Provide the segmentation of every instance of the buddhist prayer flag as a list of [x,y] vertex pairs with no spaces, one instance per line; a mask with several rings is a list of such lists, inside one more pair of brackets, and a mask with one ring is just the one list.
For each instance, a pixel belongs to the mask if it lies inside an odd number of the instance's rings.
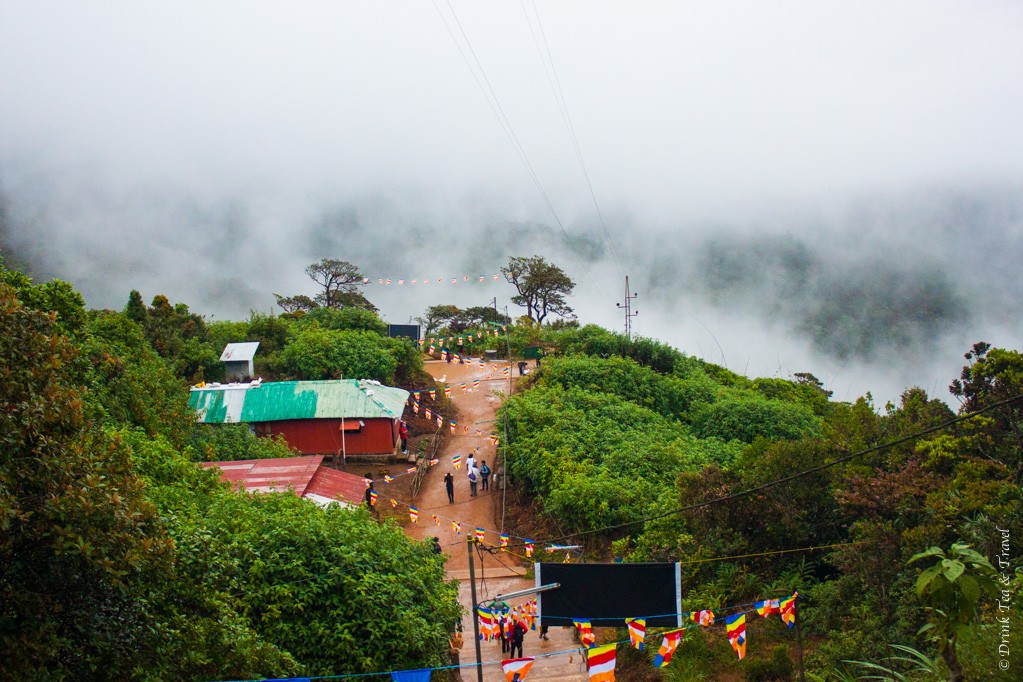
[[605,646],[590,648],[587,652],[587,662],[588,674],[590,682],[614,682],[614,671],[616,659],[616,644],[613,643]]
[[471,335],[468,335],[468,340],[471,344],[473,341],[473,335],[469,334]]
[[392,507],[396,508],[398,505],[396,499],[392,498],[390,500]]
[[478,379],[474,379],[473,382],[473,390],[475,391],[479,389],[480,387],[480,380]]
[[481,436],[481,429],[477,428],[476,431],[476,435],[477,437]]
[[795,603],[798,596],[798,591],[791,596],[791,597],[780,602],[780,614],[781,618],[790,629],[794,626],[796,621],[796,607]]
[[508,377],[510,373],[510,368],[506,367],[502,368],[502,374],[506,377]]
[[431,419],[432,415],[432,413],[430,409],[425,407],[424,411],[424,415],[427,420]]
[[450,432],[455,434],[457,424],[453,421],[449,421]]
[[413,404],[413,408],[414,414],[418,415],[420,407],[419,403],[418,402],[414,402]]
[[410,507],[409,509],[410,521],[413,523],[417,523],[419,514],[417,507]]
[[499,442],[499,438],[495,435],[491,435],[490,438],[491,444],[496,446]]
[[529,657],[524,658],[510,659],[502,660],[502,668],[506,676],[507,682],[522,682],[533,664],[535,658]]
[[384,477],[385,483],[389,483],[388,484],[394,480],[393,477],[389,476],[390,475],[385,475]]
[[420,391],[414,391],[413,394],[414,399],[417,403],[420,399]]
[[460,534],[461,529],[461,525],[460,522],[454,521],[452,521],[452,529],[456,534]]
[[443,390],[445,398],[450,398],[451,392],[451,390],[449,386],[445,386]]
[[485,538],[485,529],[477,527],[475,530],[475,537],[478,542],[483,542]]
[[498,281],[499,277],[498,274],[494,274],[493,276],[493,280],[496,281]]
[[692,620],[702,626],[708,627],[714,624],[715,617],[712,611],[708,610],[701,610],[692,614]]
[[414,474],[412,473],[416,473],[417,469],[417,467],[410,467],[407,469],[407,473]]
[[463,393],[467,391],[467,384],[464,382],[463,381],[460,385],[460,389]]
[[479,368],[480,370],[484,369],[485,365],[484,359],[481,357],[479,361]]
[[440,525],[440,519],[435,513],[432,517],[436,524],[436,525]]
[[436,399],[436,390],[432,388],[429,392],[430,397],[431,401]]
[[376,503],[378,498],[378,493],[375,491],[371,490],[370,493],[370,502],[371,506],[375,506]]
[[500,547],[504,550],[508,545],[509,540],[509,536],[505,533],[500,533]]
[[430,460],[429,461],[430,466],[434,466],[438,464],[439,464],[439,459],[435,458]]
[[765,618],[771,614],[776,613],[780,613],[780,603],[778,599],[771,599],[769,600],[759,601],[754,603],[754,607],[758,613]]
[[530,540],[525,540],[525,550],[526,556],[531,558],[534,550],[534,543]]
[[678,629],[664,633],[660,649],[654,658],[653,665],[662,668],[668,665],[684,633],[684,629]]
[[491,641],[494,637],[494,617],[489,608],[485,606],[478,606],[477,611],[480,631],[479,638],[482,641]]
[[434,344],[432,343],[431,343],[428,350],[430,355],[434,354],[436,349]]
[[438,428],[442,427],[444,423],[444,419],[442,415],[437,415],[436,417],[436,421]]
[[645,619],[635,618],[629,618],[625,620],[629,631],[631,644],[638,650],[642,651],[644,647],[644,642],[646,630],[646,623]]
[[455,454],[457,455],[454,455],[452,460],[453,464],[456,469],[460,469],[461,465],[461,455],[459,454]]
[[594,646],[596,639],[594,634],[592,631],[592,626],[590,621],[576,621],[572,621],[579,632],[583,646],[588,648]]
[[736,652],[740,660],[744,658],[746,651],[746,624],[745,613],[741,613],[725,617],[726,627],[726,634],[731,645]]

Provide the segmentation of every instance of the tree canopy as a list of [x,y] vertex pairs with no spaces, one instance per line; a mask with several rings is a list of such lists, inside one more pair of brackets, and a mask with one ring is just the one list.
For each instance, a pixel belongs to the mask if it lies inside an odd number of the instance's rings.
[[501,271],[507,281],[515,286],[518,293],[512,297],[512,303],[526,308],[528,318],[540,324],[552,313],[561,317],[571,316],[573,311],[564,298],[573,292],[575,284],[561,268],[547,261],[541,256],[527,257],[513,257]]

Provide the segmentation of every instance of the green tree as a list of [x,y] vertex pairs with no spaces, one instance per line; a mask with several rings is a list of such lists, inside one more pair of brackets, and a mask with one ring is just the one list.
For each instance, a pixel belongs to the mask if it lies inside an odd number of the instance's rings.
[[950,672],[950,682],[959,682],[964,679],[963,669],[956,652],[958,638],[974,629],[977,620],[978,604],[982,597],[998,598],[998,587],[995,577],[997,573],[988,560],[965,544],[955,543],[947,553],[939,547],[932,547],[913,556],[908,563],[934,558],[938,561],[921,572],[916,581],[916,592],[929,614],[930,622],[922,628],[937,645],[940,653]]
[[363,285],[364,279],[357,266],[349,262],[335,259],[324,259],[308,266],[305,271],[312,280],[321,287],[322,291],[315,296],[315,302],[322,306],[330,308],[340,308],[348,306],[359,307],[376,312],[376,308],[370,303],[358,289]]
[[154,507],[143,499],[141,481],[134,475],[128,453],[119,440],[104,433],[92,419],[80,388],[75,387],[76,350],[57,328],[54,315],[23,308],[11,288],[0,283],[0,604],[0,678],[30,679],[54,676],[94,678],[99,670],[110,679],[133,677],[134,669],[156,653],[157,635],[144,603],[136,598],[149,580],[168,578],[173,545],[162,531]]
[[[950,392],[962,401],[961,413],[968,413],[1023,394],[1023,353],[993,347],[984,342],[979,342],[964,356],[970,363],[963,367],[960,378],[953,381],[949,388]],[[969,427],[974,453],[978,456],[998,461],[1010,467],[1015,485],[1023,485],[1023,400],[1016,400],[972,422]]]
[[318,302],[306,295],[283,296],[275,293],[274,295],[278,306],[282,308],[287,313],[304,313],[319,307]]
[[572,294],[575,284],[564,271],[541,256],[534,256],[530,258],[518,257],[511,258],[508,265],[500,269],[507,281],[515,286],[518,293],[512,297],[512,302],[527,309],[527,317],[541,325],[550,313],[563,317],[572,315],[572,308],[567,304],[565,297]]
[[348,378],[355,379],[373,379],[386,383],[394,383],[397,360],[387,351],[385,338],[369,332],[332,330],[313,326],[301,330],[281,352],[279,358],[283,370],[296,379],[307,380]]
[[427,337],[448,325],[463,312],[458,306],[449,305],[438,305],[430,306],[422,316],[415,319],[424,327],[423,333],[424,337]]

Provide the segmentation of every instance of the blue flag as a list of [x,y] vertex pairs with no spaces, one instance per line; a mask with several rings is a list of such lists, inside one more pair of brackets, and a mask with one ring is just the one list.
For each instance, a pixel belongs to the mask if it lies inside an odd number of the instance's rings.
[[391,673],[391,678],[393,682],[429,682],[430,680],[432,669],[418,669],[414,670],[395,671]]

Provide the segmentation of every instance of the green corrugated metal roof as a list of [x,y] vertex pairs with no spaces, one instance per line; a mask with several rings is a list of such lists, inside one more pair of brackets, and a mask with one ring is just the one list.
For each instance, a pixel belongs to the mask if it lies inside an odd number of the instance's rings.
[[359,380],[265,382],[258,385],[242,384],[230,384],[191,389],[188,404],[199,413],[200,422],[208,423],[257,422],[317,418],[371,418],[382,417],[401,418],[409,393],[405,390]]

